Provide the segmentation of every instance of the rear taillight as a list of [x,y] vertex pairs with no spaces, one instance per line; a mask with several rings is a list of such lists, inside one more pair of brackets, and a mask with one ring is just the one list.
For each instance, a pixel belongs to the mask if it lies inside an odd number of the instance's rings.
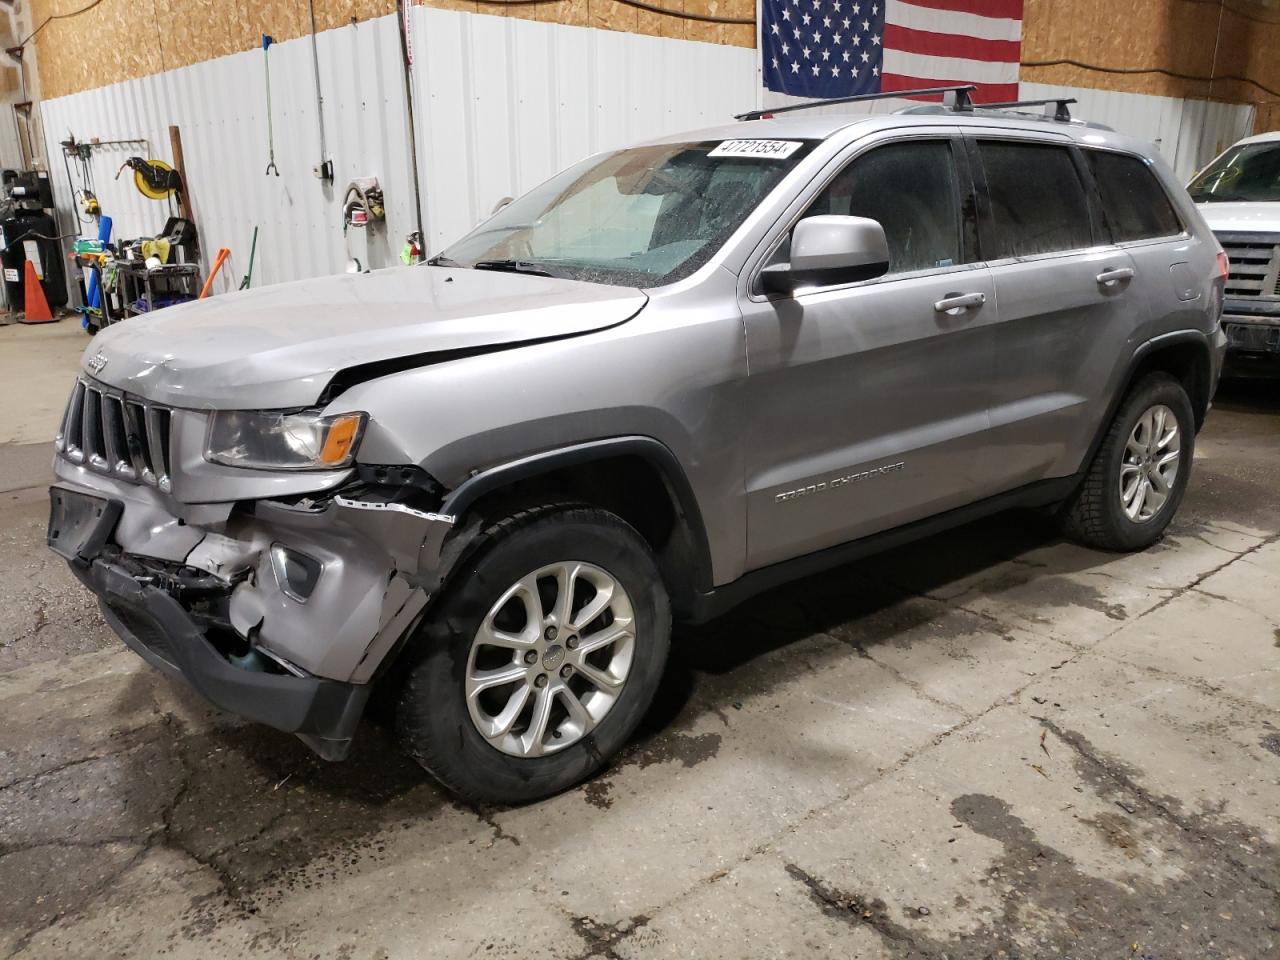
[[1218,252],[1217,259],[1218,277],[1225,282],[1229,275],[1230,265],[1228,257],[1225,252]]

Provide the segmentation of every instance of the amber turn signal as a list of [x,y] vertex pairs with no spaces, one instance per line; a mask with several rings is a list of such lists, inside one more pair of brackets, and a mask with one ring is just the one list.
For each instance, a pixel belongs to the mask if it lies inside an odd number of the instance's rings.
[[343,465],[348,459],[359,434],[363,419],[360,414],[347,414],[334,418],[328,429],[322,449],[317,460],[319,465],[330,466]]

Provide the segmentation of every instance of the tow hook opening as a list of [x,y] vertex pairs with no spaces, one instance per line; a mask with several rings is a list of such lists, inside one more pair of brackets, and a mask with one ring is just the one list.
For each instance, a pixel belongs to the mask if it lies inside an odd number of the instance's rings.
[[289,547],[279,542],[274,542],[270,549],[270,561],[280,590],[291,599],[300,603],[305,603],[313,593],[319,581],[323,568],[320,561],[294,548]]

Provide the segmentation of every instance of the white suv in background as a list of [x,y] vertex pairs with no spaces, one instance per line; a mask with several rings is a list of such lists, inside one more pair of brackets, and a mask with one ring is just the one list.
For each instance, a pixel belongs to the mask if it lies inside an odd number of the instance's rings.
[[1224,374],[1280,376],[1280,130],[1245,138],[1230,147],[1193,178],[1187,189],[1229,257],[1230,270],[1225,292],[1223,323],[1229,342]]

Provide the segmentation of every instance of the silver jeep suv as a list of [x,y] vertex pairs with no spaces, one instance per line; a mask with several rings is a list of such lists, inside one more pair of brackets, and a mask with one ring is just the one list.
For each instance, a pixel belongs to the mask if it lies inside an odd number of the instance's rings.
[[678,136],[586,159],[510,204],[426,265],[287,284],[173,308],[106,329],[90,345],[58,438],[48,541],[100,600],[103,616],[131,649],[227,710],[298,735],[324,758],[345,757],[374,686],[391,698],[404,747],[448,788],[472,801],[521,802],[546,796],[585,779],[623,746],[646,710],[665,666],[672,620],[703,621],[761,589],[1011,506],[1055,507],[1074,536],[1101,549],[1140,550],[1160,538],[1186,490],[1195,440],[1220,374],[1224,257],[1193,203],[1151,148],[1097,128],[981,110],[906,116],[765,118]]

